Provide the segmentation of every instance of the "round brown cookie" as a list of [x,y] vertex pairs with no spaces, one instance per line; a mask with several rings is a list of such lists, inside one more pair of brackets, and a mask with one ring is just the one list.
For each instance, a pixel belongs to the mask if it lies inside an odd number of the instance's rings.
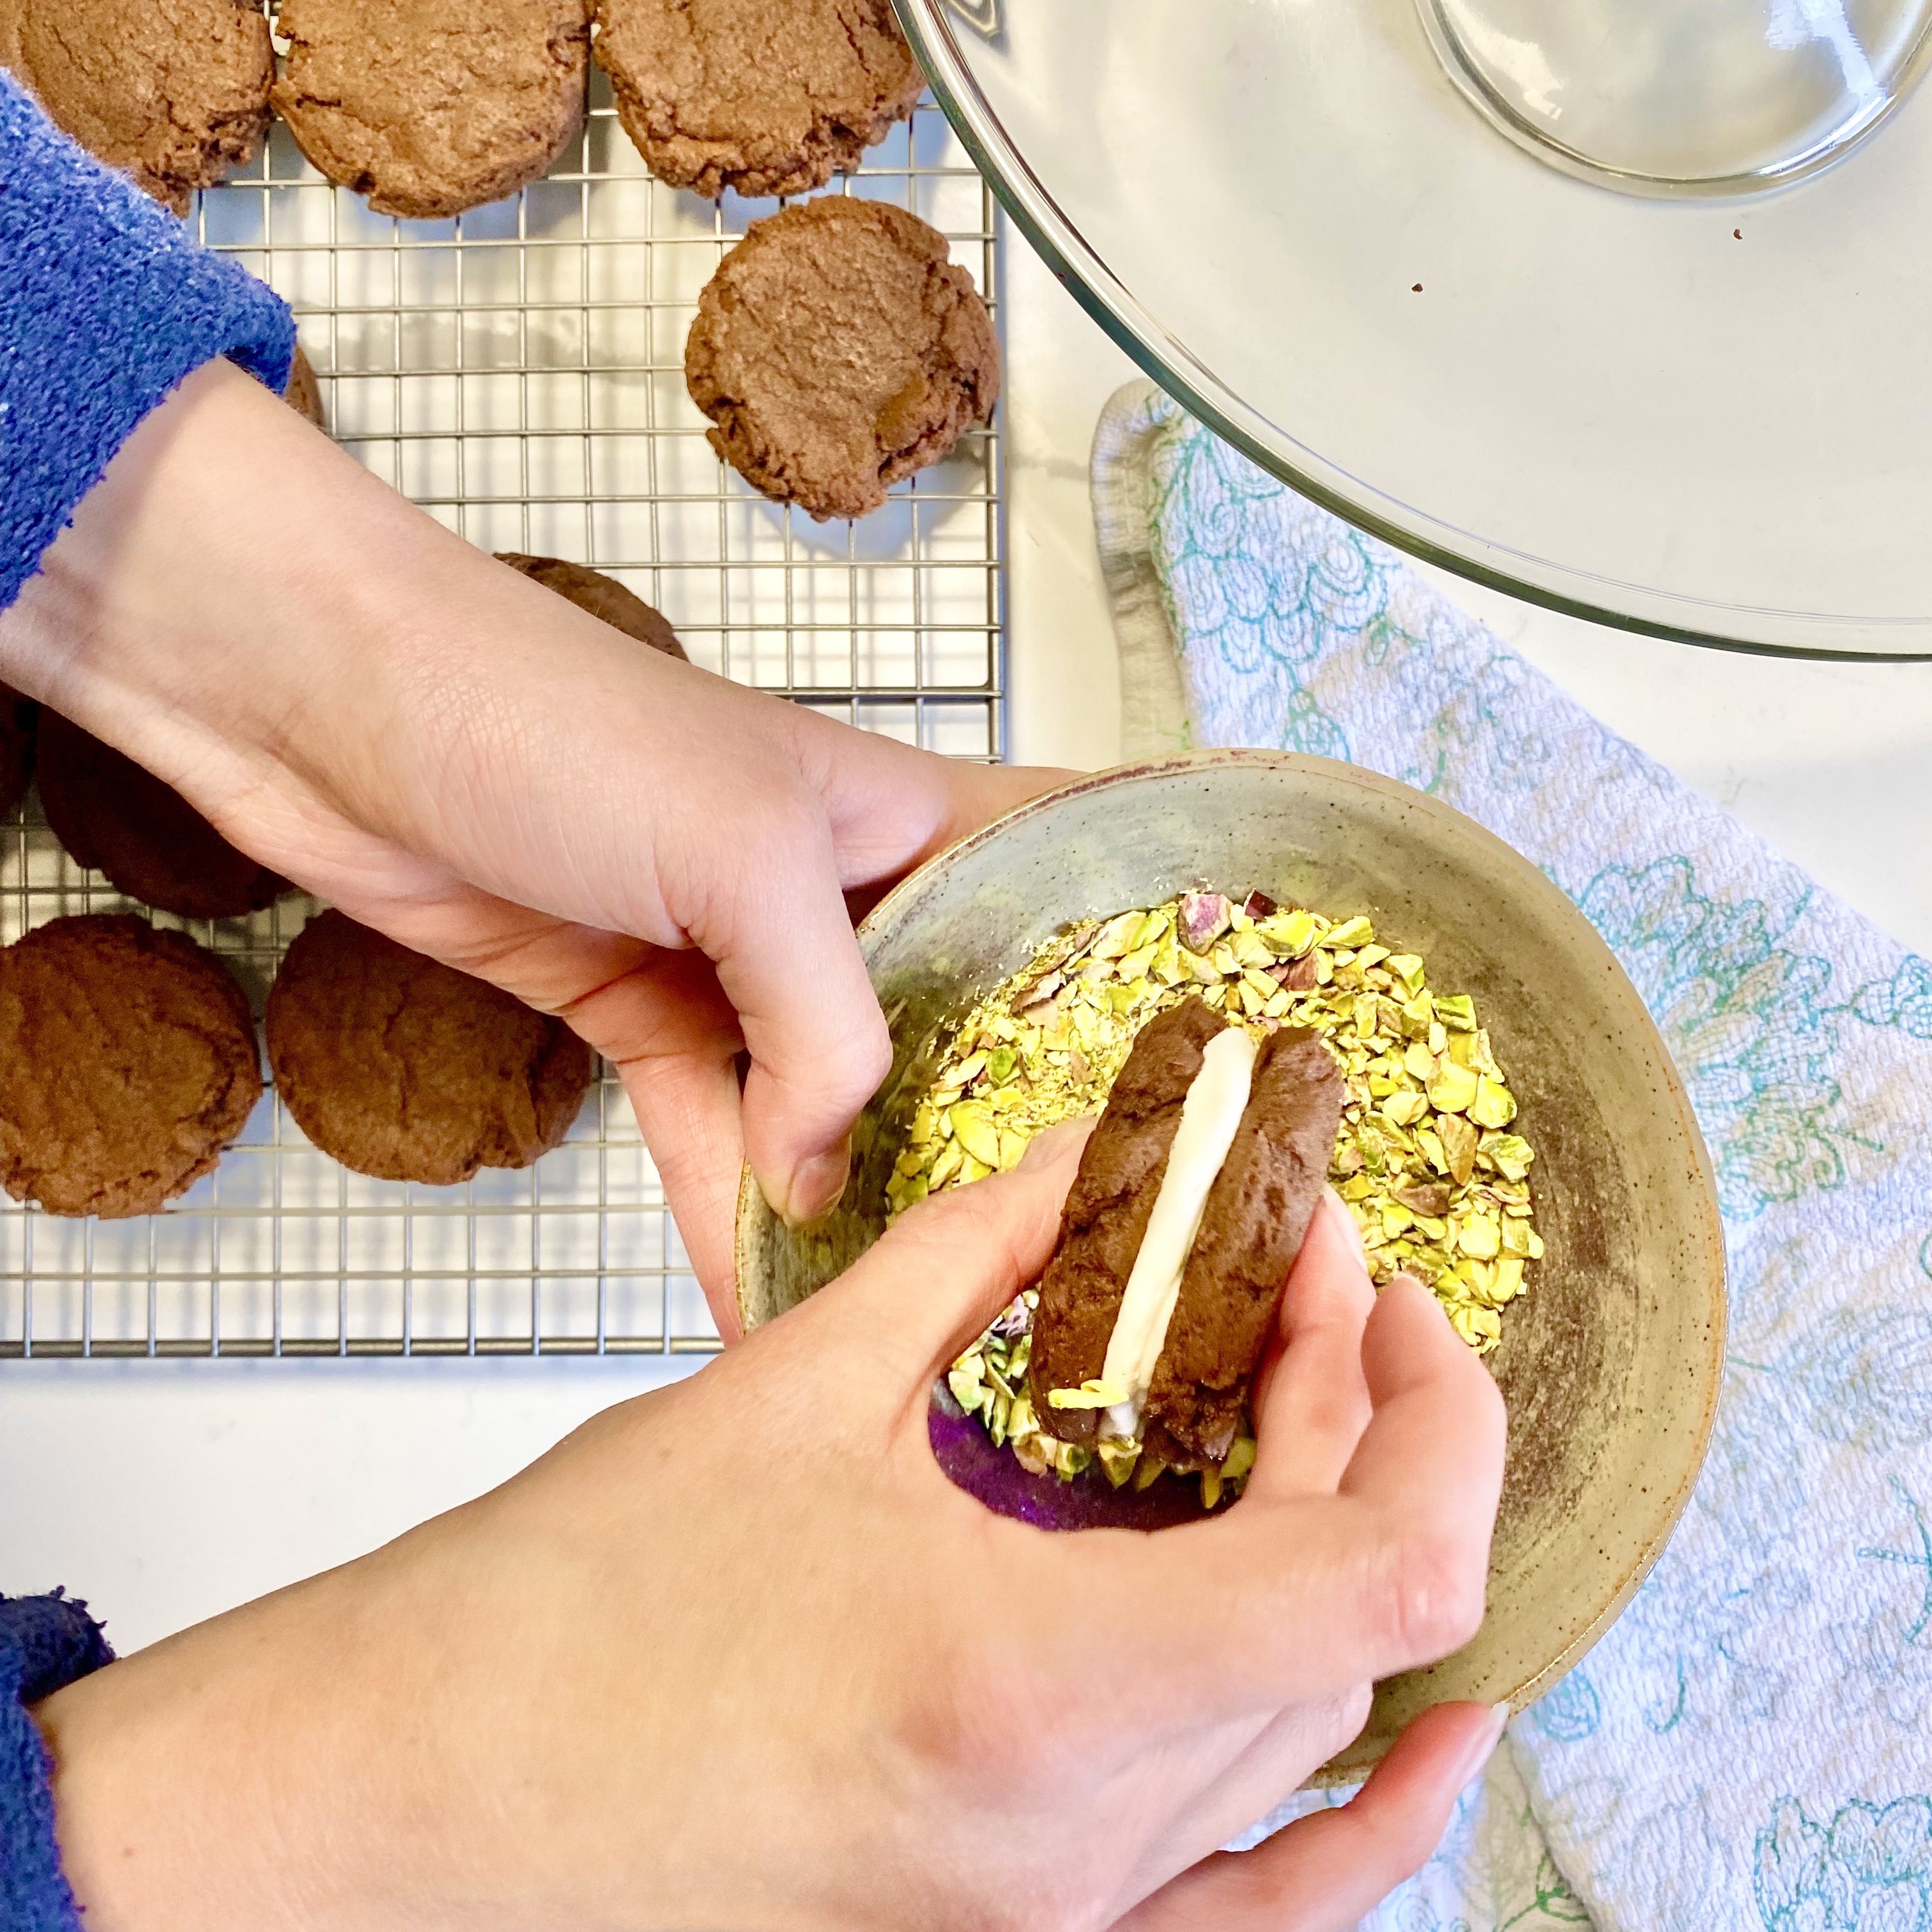
[[634,639],[669,656],[688,662],[687,656],[668,620],[620,583],[588,567],[555,558],[498,552],[496,560],[561,596],[583,610]]
[[253,157],[268,126],[274,57],[267,20],[253,0],[0,0],[0,61],[34,94],[55,124],[100,160],[129,174],[150,195],[182,213],[191,194]]
[[314,370],[299,345],[295,350],[290,377],[284,392],[284,400],[326,434],[328,426],[319,380]]
[[220,1151],[241,1130],[263,1090],[254,1028],[244,991],[216,958],[181,933],[155,929],[129,914],[58,918],[0,951],[0,1186],[56,1214],[120,1217],[154,1211],[216,1166]]
[[694,401],[717,425],[709,437],[717,453],[769,497],[798,503],[819,520],[862,515],[883,505],[887,486],[949,454],[968,425],[989,418],[1000,389],[1000,352],[990,317],[965,269],[950,263],[945,238],[908,211],[871,200],[830,196],[794,206],[752,226],[704,290],[685,351],[687,386]]
[[442,218],[501,198],[540,176],[581,125],[586,104],[590,0],[283,0],[278,28],[290,47],[272,99],[305,155],[328,179],[366,194],[374,210],[406,218]]
[[266,1016],[267,1048],[276,1085],[292,1115],[314,1143],[353,1170],[379,1178],[445,1185],[466,1180],[482,1167],[526,1167],[562,1139],[576,1115],[592,1076],[590,1048],[561,1021],[535,1012],[506,992],[410,950],[331,910],[309,922],[290,948],[270,991]]
[[197,919],[234,916],[263,908],[289,889],[288,881],[234,848],[178,794],[133,760],[54,712],[42,710],[38,734],[37,770],[41,802],[50,827],[78,865],[101,872],[120,892],[160,910]]
[[10,814],[17,808],[26,793],[32,773],[38,707],[34,702],[5,684],[0,684],[0,814]]
[[910,112],[923,81],[886,0],[598,0],[597,58],[610,76],[621,121],[655,173],[666,182],[717,199],[728,188],[753,197],[802,194],[857,166],[865,150]]

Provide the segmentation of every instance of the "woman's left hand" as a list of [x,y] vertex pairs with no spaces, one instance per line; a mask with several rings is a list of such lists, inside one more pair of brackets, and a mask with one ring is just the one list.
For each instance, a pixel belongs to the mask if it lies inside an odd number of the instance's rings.
[[772,1206],[795,1221],[822,1213],[844,1185],[848,1130],[890,1064],[890,1041],[853,934],[850,910],[944,845],[1066,775],[962,763],[908,748],[658,656],[492,560],[366,472],[250,378],[222,362],[200,370],[136,430],[0,625],[0,674],[116,746],[178,789],[235,844],[366,924],[562,1016],[620,1069],[720,1330],[736,1336],[730,1240],[740,1172],[747,1160]]

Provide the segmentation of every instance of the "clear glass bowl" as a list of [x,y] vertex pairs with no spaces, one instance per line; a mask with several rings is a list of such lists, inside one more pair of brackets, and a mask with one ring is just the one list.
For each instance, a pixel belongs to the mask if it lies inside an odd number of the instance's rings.
[[1093,314],[1156,380],[1269,470],[1353,522],[1418,555],[1514,595],[1610,624],[1711,645],[1804,655],[1932,656],[1932,89],[1918,89],[1838,165],[1777,194],[1729,204],[1613,194],[1533,161],[1473,115],[1432,50],[1413,0],[898,0],[902,16],[942,102],[1016,221]]
[[1920,80],[1932,48],[1932,0],[1414,0],[1423,26],[1449,76],[1490,124],[1535,158],[1587,181],[1624,192],[1672,197],[1737,198],[1777,189],[1832,165],[1881,125]]

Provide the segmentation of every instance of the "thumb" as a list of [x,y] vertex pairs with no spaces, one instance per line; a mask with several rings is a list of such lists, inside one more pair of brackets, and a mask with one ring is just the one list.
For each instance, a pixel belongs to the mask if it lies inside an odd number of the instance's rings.
[[720,942],[707,942],[721,986],[736,1012],[750,1062],[742,1097],[745,1157],[772,1208],[794,1227],[818,1218],[837,1202],[848,1178],[850,1126],[891,1067],[890,1039],[847,913],[830,836],[822,816],[808,816],[746,854],[739,872],[738,916]]
[[1058,1240],[1060,1214],[1093,1123],[1084,1119],[1062,1124],[1036,1137],[1017,1169],[941,1192],[914,1207],[837,1282],[814,1298],[823,1316],[848,1324],[850,1338],[842,1351],[849,1358],[866,1357],[866,1378],[874,1389],[924,1393],[932,1377],[1043,1270]]

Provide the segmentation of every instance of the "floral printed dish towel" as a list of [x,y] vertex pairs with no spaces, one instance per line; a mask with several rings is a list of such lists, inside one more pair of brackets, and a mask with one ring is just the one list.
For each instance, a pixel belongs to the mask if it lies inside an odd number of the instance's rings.
[[1114,398],[1099,424],[1092,472],[1098,536],[1117,621],[1132,755],[1192,743],[1280,747],[1361,763],[1444,798],[1525,853],[1572,896],[1616,951],[1655,1018],[1691,1094],[1718,1175],[1731,1268],[1730,1356],[1710,1459],[1677,1534],[1632,1604],[1577,1669],[1518,1720],[1429,1867],[1365,1922],[1380,1932],[1526,1932],[1593,1922],[1600,1932],[1932,1932],[1932,970],[1574,703],[1382,547],[1268,477],[1151,386],[1136,382]]

